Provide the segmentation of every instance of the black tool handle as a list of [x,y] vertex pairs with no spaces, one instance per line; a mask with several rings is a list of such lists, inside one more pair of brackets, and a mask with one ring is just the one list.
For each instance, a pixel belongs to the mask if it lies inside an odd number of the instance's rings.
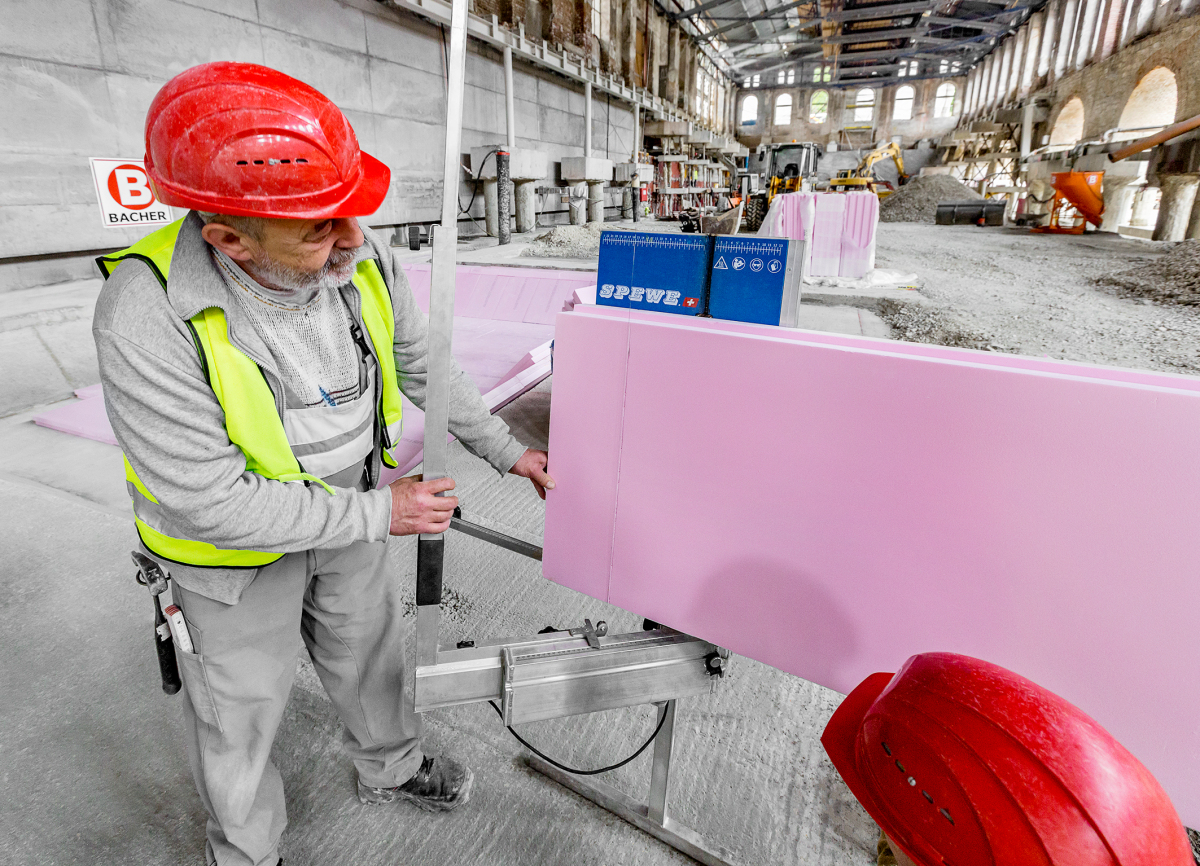
[[162,682],[162,687],[165,694],[173,695],[179,692],[182,686],[173,640],[157,597],[155,597],[155,641]]
[[445,542],[441,535],[434,539],[418,539],[416,598],[417,606],[436,605],[441,604],[442,590],[444,547]]

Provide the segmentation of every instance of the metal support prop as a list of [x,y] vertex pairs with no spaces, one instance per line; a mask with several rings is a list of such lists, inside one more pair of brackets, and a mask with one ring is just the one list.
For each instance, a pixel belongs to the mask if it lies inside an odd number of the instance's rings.
[[587,81],[584,88],[585,108],[585,126],[584,157],[592,157],[592,130],[593,116],[592,93],[592,83]]
[[[417,711],[499,698],[506,708],[506,724],[659,701],[662,724],[655,747],[650,806],[640,805],[603,783],[585,783],[531,758],[532,766],[686,854],[709,866],[729,866],[725,852],[706,844],[698,834],[671,821],[666,812],[674,728],[674,698],[710,690],[710,674],[720,670],[728,653],[704,642],[666,630],[612,637],[603,636],[599,629],[564,632],[443,651],[439,665],[439,639],[445,536],[421,535],[418,541],[416,595],[417,609],[414,707]],[[453,319],[468,0],[453,0],[449,44],[446,145],[441,223],[433,233],[423,467],[425,480],[447,476],[449,392]],[[453,527],[531,557],[539,557],[540,549],[455,517]],[[587,127],[585,154],[591,156],[591,82],[586,85]],[[507,195],[507,172],[498,168],[498,177]],[[508,233],[507,207],[500,225]]]
[[495,154],[497,174],[497,235],[500,245],[510,244],[511,236],[511,229],[510,220],[512,196],[512,190],[510,180],[510,153],[500,150]]
[[506,45],[503,54],[503,62],[505,81],[507,147],[511,151],[516,145],[514,87],[512,57],[512,47]]
[[[442,219],[433,241],[428,339],[428,366],[424,433],[423,476],[426,481],[441,478],[447,475],[449,397],[457,238],[457,215],[460,172],[462,122],[464,95],[468,0],[453,0],[449,44],[446,141],[443,182]],[[418,541],[416,602],[417,606],[416,646],[417,665],[436,664],[445,541],[443,535],[422,535]]]

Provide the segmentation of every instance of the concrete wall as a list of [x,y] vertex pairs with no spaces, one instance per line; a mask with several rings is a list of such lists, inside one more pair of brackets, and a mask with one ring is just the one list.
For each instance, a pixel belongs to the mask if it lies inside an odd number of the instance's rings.
[[[0,141],[0,264],[20,257],[23,267],[33,267],[31,256],[120,247],[136,240],[144,231],[102,226],[87,157],[142,157],[144,113],[163,82],[187,67],[212,60],[248,61],[275,67],[320,89],[345,111],[365,148],[392,168],[392,186],[382,208],[365,222],[376,225],[438,219],[445,129],[445,84],[440,29],[369,0],[57,0],[51,5],[0,0]],[[552,161],[546,184],[556,184],[557,159],[583,153],[584,104],[581,85],[518,63],[514,73],[518,144],[547,151]],[[463,147],[503,142],[505,134],[504,83],[500,54],[472,41],[468,58]],[[595,101],[593,149],[623,161],[632,146],[632,110]],[[462,200],[470,198],[470,187],[463,184]],[[473,211],[482,215],[481,194]]]
[[[854,103],[859,87],[827,87],[765,87],[739,90],[735,111],[739,140],[752,148],[761,143],[797,141],[834,142],[846,147],[839,133],[844,126],[859,124],[852,120],[853,110],[845,107]],[[897,135],[901,137],[903,147],[911,147],[922,139],[939,138],[957,125],[961,116],[965,78],[900,80],[894,85],[875,88],[874,130],[871,143],[888,140]],[[955,109],[952,117],[934,118],[934,104],[937,88],[948,81],[956,87]],[[914,87],[915,95],[911,120],[893,120],[895,91],[905,85]],[[809,105],[812,93],[824,89],[829,95],[829,106],[826,121],[820,124],[809,123]],[[774,109],[777,97],[785,92],[792,96],[792,123],[782,126],[774,124]],[[741,123],[743,101],[750,95],[758,97],[758,109],[755,123]],[[853,133],[855,145],[865,144],[863,133]]]

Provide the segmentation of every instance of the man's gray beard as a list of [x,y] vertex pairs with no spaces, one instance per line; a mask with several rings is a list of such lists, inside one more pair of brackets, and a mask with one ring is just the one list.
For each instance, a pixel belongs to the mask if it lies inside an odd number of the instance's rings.
[[333,247],[325,264],[317,272],[309,273],[280,264],[263,255],[256,257],[253,261],[259,281],[267,283],[297,297],[310,299],[323,290],[335,289],[350,281],[355,272],[355,261],[359,248],[348,249]]

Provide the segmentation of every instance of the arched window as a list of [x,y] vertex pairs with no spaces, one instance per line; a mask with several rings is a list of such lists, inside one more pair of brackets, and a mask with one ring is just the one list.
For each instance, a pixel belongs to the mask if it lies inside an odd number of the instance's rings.
[[900,87],[896,90],[893,117],[894,120],[902,120],[906,121],[912,119],[915,96],[915,89],[911,86],[906,85]]
[[948,118],[954,116],[956,90],[955,85],[951,83],[944,83],[937,88],[935,101],[934,112],[934,118]]
[[821,90],[817,90],[810,96],[809,115],[809,122],[813,124],[823,124],[827,121],[828,113],[829,96],[827,91]]
[[1062,109],[1056,119],[1050,135],[1049,145],[1074,145],[1082,138],[1085,117],[1083,103],[1079,97],[1073,97]]
[[742,101],[740,120],[743,125],[752,125],[757,122],[758,104],[758,98],[754,95],[749,95]]
[[853,120],[856,122],[869,122],[873,120],[875,95],[873,90],[868,88],[863,88],[856,93]]
[[1140,80],[1128,99],[1121,115],[1118,125],[1120,129],[1145,129],[1169,125],[1174,122],[1177,109],[1177,87],[1174,73],[1164,67],[1157,67],[1149,72]]
[[785,93],[778,96],[775,103],[774,122],[775,126],[786,126],[791,124],[792,106],[792,98],[790,94]]

